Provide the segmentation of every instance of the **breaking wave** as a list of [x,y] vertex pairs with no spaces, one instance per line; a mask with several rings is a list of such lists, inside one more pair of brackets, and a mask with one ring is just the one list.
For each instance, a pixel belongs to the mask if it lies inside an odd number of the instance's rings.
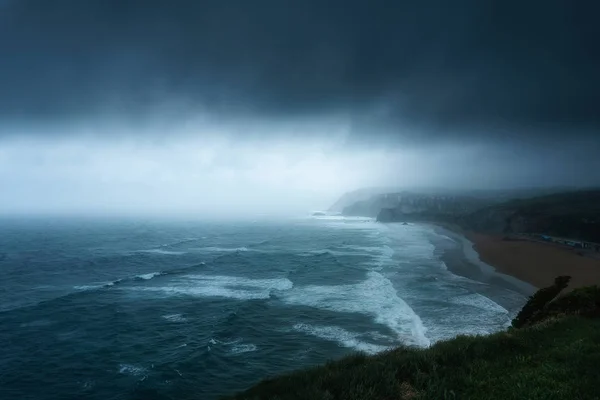
[[399,297],[390,280],[386,278],[381,274],[375,271],[369,271],[367,280],[357,284],[332,286],[312,286],[300,287],[284,293],[282,300],[291,305],[302,305],[337,312],[366,314],[372,317],[376,323],[389,327],[397,336],[398,341],[407,345],[426,346],[430,345],[430,340],[425,336],[426,330],[417,314]]
[[185,275],[179,279],[169,282],[169,286],[165,286],[131,287],[130,290],[162,293],[166,295],[186,295],[200,297],[221,297],[239,300],[268,299],[274,291],[282,291],[291,289],[294,285],[288,278],[262,279],[257,279],[229,276],[193,275]]
[[391,347],[366,342],[360,339],[363,335],[347,331],[342,328],[334,326],[316,326],[300,323],[295,325],[293,330],[317,337],[324,340],[337,342],[340,346],[354,349],[365,353],[372,354],[378,353],[389,349]]

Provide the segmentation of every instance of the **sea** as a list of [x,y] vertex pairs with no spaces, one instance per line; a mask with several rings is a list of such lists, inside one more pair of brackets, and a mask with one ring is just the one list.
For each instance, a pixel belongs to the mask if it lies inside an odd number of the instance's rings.
[[506,328],[525,301],[524,295],[508,287],[453,274],[448,255],[463,244],[430,225],[379,224],[371,219],[334,216],[302,217],[274,220],[216,221],[196,219],[32,218],[0,218],[0,399],[99,399],[214,399],[243,390],[263,379],[358,352],[373,354],[399,346],[425,347],[458,335],[489,334]]

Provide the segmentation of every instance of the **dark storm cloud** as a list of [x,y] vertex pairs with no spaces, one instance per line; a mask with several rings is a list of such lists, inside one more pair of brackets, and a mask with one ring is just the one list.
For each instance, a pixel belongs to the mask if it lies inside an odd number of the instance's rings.
[[181,110],[282,118],[333,113],[359,114],[356,125],[385,121],[392,126],[404,124],[458,130],[522,127],[528,132],[562,131],[566,128],[587,132],[600,128],[600,52],[596,49],[600,31],[597,18],[600,7],[596,1],[448,1],[262,0],[164,0],[11,0],[0,2],[0,119],[11,121],[86,118],[110,115],[142,116],[167,103]]

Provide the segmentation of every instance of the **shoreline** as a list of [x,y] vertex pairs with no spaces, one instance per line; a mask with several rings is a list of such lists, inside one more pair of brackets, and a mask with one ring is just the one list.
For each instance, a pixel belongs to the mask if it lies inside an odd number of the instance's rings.
[[[571,250],[549,244],[523,240],[505,240],[503,236],[476,232],[466,231],[457,226],[432,223],[431,225],[443,234],[452,238],[462,245],[462,251],[466,260],[479,270],[475,279],[490,283],[503,283],[523,294],[528,296],[532,294],[539,288],[550,286],[557,276],[567,275],[572,277],[571,282],[566,292],[576,288],[595,284],[600,286],[600,260],[589,257],[582,256]],[[471,278],[471,274],[459,269],[455,270],[448,265],[452,272]]]
[[431,227],[438,233],[451,239],[455,243],[454,247],[442,249],[442,259],[450,272],[463,277],[481,282],[506,288],[527,297],[536,292],[538,288],[530,283],[508,274],[483,260],[477,251],[474,243],[463,233],[455,229],[431,223]]

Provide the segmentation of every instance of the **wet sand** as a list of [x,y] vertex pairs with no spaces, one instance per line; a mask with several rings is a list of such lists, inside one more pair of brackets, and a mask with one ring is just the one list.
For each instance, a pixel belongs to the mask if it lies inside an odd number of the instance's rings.
[[462,231],[453,227],[434,225],[437,232],[452,239],[453,244],[449,246],[442,246],[438,243],[437,247],[441,252],[442,259],[452,273],[474,280],[492,285],[504,287],[520,293],[525,296],[533,294],[538,288],[530,282],[509,274],[504,270],[492,265],[485,260],[483,260],[475,249],[474,243],[469,240]]
[[473,243],[481,261],[492,266],[499,272],[516,278],[539,288],[551,285],[556,277],[562,275],[568,275],[572,277],[569,289],[591,285],[600,285],[600,260],[578,254],[574,250],[551,244],[521,240],[503,240],[503,236],[497,236],[471,232],[464,232],[465,237]]

